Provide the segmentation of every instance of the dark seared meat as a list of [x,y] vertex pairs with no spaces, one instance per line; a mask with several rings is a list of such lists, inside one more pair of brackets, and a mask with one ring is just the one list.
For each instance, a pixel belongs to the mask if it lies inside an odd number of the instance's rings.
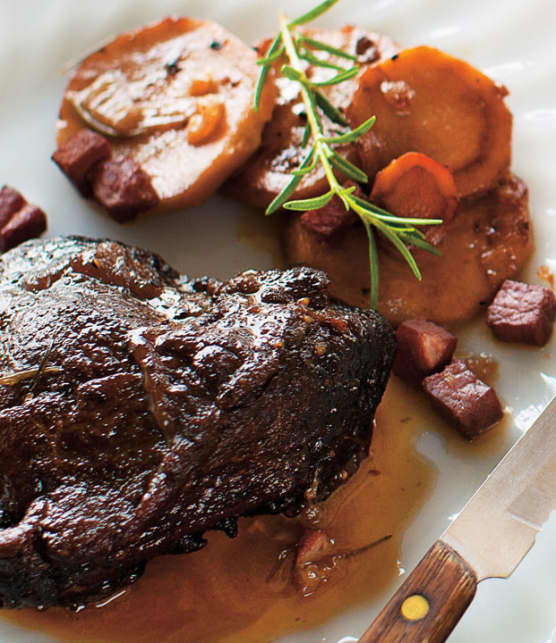
[[354,472],[369,448],[373,415],[385,387],[395,349],[391,329],[379,315],[329,302],[326,275],[308,268],[284,271],[246,272],[226,282],[182,278],[154,254],[114,242],[61,238],[27,243],[0,258],[0,598],[4,606],[74,605],[105,595],[138,577],[149,559],[158,554],[188,552],[204,546],[202,535],[207,529],[223,529],[233,536],[237,517],[262,512],[297,512],[314,497],[324,499],[348,475]]

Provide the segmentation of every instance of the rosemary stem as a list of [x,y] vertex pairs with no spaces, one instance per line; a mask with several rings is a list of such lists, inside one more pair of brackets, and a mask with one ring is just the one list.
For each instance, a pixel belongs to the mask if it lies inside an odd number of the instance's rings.
[[[303,101],[305,105],[307,116],[315,146],[316,154],[319,157],[332,191],[337,194],[340,188],[333,171],[326,153],[327,144],[319,123],[316,116],[315,107],[315,102],[308,88],[301,82],[301,93]],[[304,69],[293,42],[289,26],[289,21],[283,11],[280,16],[280,27],[285,50],[288,57],[290,66],[304,75]]]
[[[304,69],[292,39],[291,33],[288,24],[289,22],[283,11],[280,16],[280,23],[282,38],[289,61],[289,65],[304,75]],[[317,137],[320,133],[320,129],[314,113],[314,107],[312,98],[309,94],[309,92],[303,83],[301,83],[301,92],[303,100],[305,104],[308,119],[313,135]]]
[[[279,50],[283,53],[286,60],[281,70],[282,75],[288,79],[299,83],[301,97],[306,109],[307,121],[301,145],[304,149],[312,138],[312,144],[310,150],[288,184],[274,199],[267,208],[266,213],[270,214],[281,207],[299,211],[321,207],[327,204],[335,195],[341,200],[347,211],[352,210],[359,216],[365,228],[369,243],[370,291],[371,306],[375,308],[378,302],[379,262],[374,233],[379,233],[391,242],[407,263],[417,279],[421,280],[421,274],[411,251],[411,245],[436,254],[435,250],[415,226],[439,224],[443,221],[408,217],[407,221],[352,193],[354,188],[343,187],[336,176],[335,171],[360,183],[366,183],[368,179],[366,173],[335,151],[332,145],[352,142],[367,132],[374,125],[375,117],[370,118],[352,130],[342,113],[329,100],[320,88],[351,78],[357,72],[357,66],[341,71],[328,81],[312,82],[305,72],[307,63],[338,70],[342,68],[330,62],[321,64],[307,49],[307,44],[336,56],[348,58],[356,62],[356,57],[295,32],[297,26],[305,24],[334,5],[339,0],[323,0],[317,7],[290,23],[283,11],[280,16],[280,30],[265,58],[260,61],[262,67],[257,86],[255,102],[257,106],[268,69],[279,57]],[[328,182],[329,190],[319,197],[288,201],[305,175],[312,171],[320,163]],[[326,136],[320,112],[334,123],[348,128],[347,132],[338,136]],[[300,46],[306,51],[305,61]]]

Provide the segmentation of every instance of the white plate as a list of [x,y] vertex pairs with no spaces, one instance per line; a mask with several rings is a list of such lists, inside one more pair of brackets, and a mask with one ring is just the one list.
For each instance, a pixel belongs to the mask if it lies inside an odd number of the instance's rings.
[[[258,2],[254,0],[158,0],[21,0],[0,2],[0,180],[18,187],[31,201],[42,205],[50,216],[49,234],[77,233],[115,238],[143,245],[161,253],[170,263],[194,276],[205,273],[223,277],[242,269],[273,265],[268,243],[247,241],[242,230],[242,208],[215,196],[205,207],[156,219],[145,218],[124,228],[111,221],[79,198],[49,159],[54,143],[54,122],[65,81],[60,70],[67,61],[75,59],[108,36],[174,12],[217,20],[249,42],[274,29],[281,6],[295,16],[314,3],[289,0]],[[511,89],[508,103],[514,114],[514,170],[529,183],[537,249],[525,277],[537,283],[536,270],[543,263],[556,271],[556,251],[553,242],[556,232],[556,44],[553,33],[556,22],[556,5],[553,0],[457,0],[344,0],[321,21],[328,27],[350,22],[388,33],[404,45],[431,44],[471,62]],[[494,346],[479,321],[460,340],[469,350],[496,352],[501,372],[496,389],[512,410],[513,424],[508,427],[504,443],[493,453],[450,449],[438,433],[423,431],[417,447],[438,466],[438,483],[406,533],[401,564],[407,570],[412,567],[480,483],[508,447],[530,423],[556,391],[556,357],[553,344],[539,351]],[[530,554],[510,581],[491,581],[481,584],[477,597],[450,640],[456,643],[472,641],[545,643],[556,639],[556,519],[552,518]],[[351,641],[364,630],[386,598],[386,593],[364,609],[349,611],[318,629],[289,636],[289,641]],[[0,641],[46,641],[41,633],[17,630],[0,621]]]

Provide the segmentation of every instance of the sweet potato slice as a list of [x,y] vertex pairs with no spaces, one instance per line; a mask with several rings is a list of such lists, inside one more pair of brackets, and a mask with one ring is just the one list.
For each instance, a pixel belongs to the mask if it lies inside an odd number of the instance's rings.
[[392,162],[377,174],[370,197],[371,201],[383,207],[397,216],[436,219],[442,219],[444,224],[440,226],[427,226],[423,228],[427,241],[436,245],[444,238],[449,223],[452,219],[458,202],[453,176],[448,169],[424,154],[413,152],[408,152]]
[[[488,304],[502,282],[518,273],[532,250],[527,191],[523,182],[509,175],[493,190],[479,199],[466,199],[459,204],[446,236],[439,248],[441,255],[437,257],[421,250],[414,250],[424,280],[418,282],[402,258],[391,252],[379,251],[380,291],[378,309],[395,325],[412,318],[424,318],[443,325],[452,325],[468,319]],[[284,238],[286,258],[290,264],[306,264],[325,270],[332,280],[331,291],[334,296],[353,305],[369,307],[369,266],[367,237],[361,226],[346,229],[338,242],[333,244],[324,241],[302,225],[298,216],[289,215]]]
[[254,95],[259,69],[256,64],[257,54],[233,35],[214,23],[186,18],[168,18],[133,32],[122,34],[81,62],[73,72],[61,105],[57,129],[57,139],[59,147],[82,129],[89,128],[109,137],[115,156],[128,158],[138,163],[149,178],[160,200],[156,210],[168,210],[200,203],[213,193],[225,179],[249,157],[259,144],[263,126],[270,116],[274,102],[273,78],[269,77],[258,113],[253,110]]
[[375,113],[377,119],[376,124],[359,142],[359,151],[363,168],[372,177],[391,161],[409,151],[422,152],[449,168],[453,173],[459,197],[470,195],[491,189],[509,167],[511,158],[511,136],[512,116],[503,101],[506,91],[472,66],[432,48],[423,46],[402,51],[392,58],[366,70],[360,79],[359,87],[347,112],[351,125],[356,126]]
[[[297,83],[280,78],[278,82],[278,96],[271,120],[264,128],[261,146],[239,173],[228,181],[225,189],[228,194],[244,202],[260,207],[265,207],[281,192],[291,179],[291,172],[299,167],[307,152],[301,145],[307,119]],[[396,45],[387,37],[346,26],[340,30],[334,31],[315,29],[306,29],[302,32],[309,38],[316,39],[357,56],[359,66],[362,70],[382,59],[393,55],[397,49]],[[317,168],[303,179],[292,198],[308,198],[322,193],[329,188],[323,170]],[[344,110],[351,101],[358,86],[357,78],[321,90],[339,110]],[[319,68],[308,65],[306,73],[315,80],[321,81],[336,74],[336,70]],[[354,144],[337,146],[337,151],[353,162],[357,162],[357,153]],[[351,62],[322,52],[314,52],[320,57],[336,64],[349,67]],[[323,116],[323,122],[327,132],[343,132],[342,128]],[[265,54],[272,41],[266,39],[256,47],[261,55]]]

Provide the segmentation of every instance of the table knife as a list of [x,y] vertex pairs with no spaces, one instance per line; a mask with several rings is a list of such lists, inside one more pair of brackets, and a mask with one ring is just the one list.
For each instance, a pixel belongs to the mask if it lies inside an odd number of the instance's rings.
[[434,643],[445,641],[473,599],[478,583],[489,578],[508,578],[534,544],[536,536],[556,505],[556,397],[529,429],[509,451],[443,534],[432,546],[360,639],[360,643],[392,643],[400,641],[407,643]]

